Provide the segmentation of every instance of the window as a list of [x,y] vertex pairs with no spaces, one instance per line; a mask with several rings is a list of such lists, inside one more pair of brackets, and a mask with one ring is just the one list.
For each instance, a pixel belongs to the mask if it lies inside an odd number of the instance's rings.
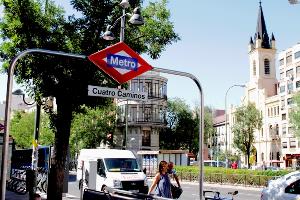
[[284,65],[284,59],[283,58],[279,60],[280,66]]
[[151,146],[150,140],[151,142],[151,137],[150,130],[143,130],[142,142],[142,146]]
[[293,76],[293,69],[288,70],[286,72],[286,76],[288,79],[289,81]]
[[288,134],[293,135],[294,135],[294,128],[292,127],[288,127]]
[[287,105],[291,105],[293,103],[293,99],[292,98],[288,98],[287,101]]
[[280,80],[283,80],[284,78],[284,72],[280,73]]
[[286,124],[283,124],[282,129],[282,134],[285,135],[286,133]]
[[296,59],[300,57],[300,51],[296,52],[294,55],[295,60]]
[[297,141],[294,140],[290,141],[290,148],[296,148],[296,142]]
[[286,114],[284,114],[286,113],[282,114],[282,120],[286,120]]
[[264,66],[265,74],[268,75],[270,74],[270,61],[268,59],[264,59]]
[[283,85],[284,86],[280,86],[280,93],[286,92],[285,91],[285,86]]
[[300,66],[297,66],[296,69],[296,77],[300,77]]
[[292,92],[293,90],[293,83],[291,82],[292,83],[288,83],[287,86],[288,93]]
[[289,185],[285,188],[285,193],[296,194],[300,194],[300,180],[298,180],[293,183]]
[[256,76],[256,63],[254,59],[253,64],[253,76]]
[[285,99],[281,99],[281,109],[283,110],[285,107]]
[[97,162],[97,172],[100,176],[104,176],[105,174],[105,167],[104,163],[102,159],[98,159]]
[[279,126],[280,125],[276,124],[276,135],[279,135]]
[[300,81],[296,81],[296,88],[299,88],[300,86]]
[[292,55],[290,55],[286,57],[286,64],[290,64],[292,61]]
[[282,142],[282,148],[287,148],[287,142]]

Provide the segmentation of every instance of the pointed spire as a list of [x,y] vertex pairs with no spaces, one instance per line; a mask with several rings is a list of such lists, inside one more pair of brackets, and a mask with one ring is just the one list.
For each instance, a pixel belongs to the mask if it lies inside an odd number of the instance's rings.
[[258,37],[258,39],[262,39],[261,47],[264,48],[270,48],[269,38],[266,27],[265,21],[261,4],[261,1],[259,1],[259,7],[258,18],[257,22],[256,33]]
[[271,40],[274,41],[275,41],[275,38],[273,32],[272,35]]
[[249,44],[254,44],[253,41],[252,37],[250,37],[250,41]]

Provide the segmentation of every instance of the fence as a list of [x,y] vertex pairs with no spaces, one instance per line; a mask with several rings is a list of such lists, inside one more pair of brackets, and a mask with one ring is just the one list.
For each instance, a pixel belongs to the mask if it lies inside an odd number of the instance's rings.
[[[265,186],[268,181],[271,180],[278,178],[280,176],[273,176],[259,175],[239,174],[234,174],[214,173],[210,173],[208,174],[204,174],[204,182],[214,183],[225,184],[237,185],[248,186],[260,187]],[[178,174],[179,178],[183,181],[189,181],[191,182],[195,181],[199,181],[199,174],[190,172],[179,172]]]

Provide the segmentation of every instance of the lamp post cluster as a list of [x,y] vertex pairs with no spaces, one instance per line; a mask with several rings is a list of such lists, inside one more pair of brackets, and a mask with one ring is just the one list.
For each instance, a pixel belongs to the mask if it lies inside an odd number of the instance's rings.
[[234,87],[240,87],[244,88],[247,86],[243,85],[236,84],[231,86],[227,89],[225,96],[225,151],[226,163],[226,167],[228,167],[228,136],[227,125],[228,121],[227,112],[227,95],[230,89]]
[[[103,39],[108,40],[113,40],[116,38],[115,37],[111,30],[116,26],[119,21],[121,22],[120,37],[120,42],[123,42],[125,39],[125,22],[126,16],[129,16],[130,17],[129,22],[130,23],[134,25],[143,25],[144,23],[144,21],[141,15],[140,8],[138,7],[134,8],[133,13],[133,14],[126,13],[126,8],[129,8],[130,6],[129,1],[127,0],[122,0],[120,4],[119,4],[122,8],[122,16],[119,17],[113,24],[114,25],[108,25],[102,37]],[[123,147],[125,150],[127,145],[128,125],[128,100],[126,101],[125,114],[125,133],[123,143]]]

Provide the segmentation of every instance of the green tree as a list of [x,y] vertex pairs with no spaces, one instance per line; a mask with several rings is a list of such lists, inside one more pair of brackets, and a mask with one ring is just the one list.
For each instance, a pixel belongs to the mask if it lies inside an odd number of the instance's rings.
[[295,134],[299,139],[300,137],[300,93],[298,93],[293,96],[293,108],[291,112],[290,113],[290,117],[291,123],[295,132]]
[[[14,139],[16,143],[17,148],[32,148],[33,134],[34,133],[35,113],[33,112],[16,112],[12,120],[11,125],[11,134]],[[48,115],[44,113],[41,114],[40,122],[39,143],[41,145],[52,145],[54,140],[54,137],[53,132],[50,128],[50,121]]]
[[[197,155],[199,151],[199,116],[200,106],[195,106],[193,110],[187,105],[185,101],[179,98],[176,98],[168,100],[166,113],[167,127],[161,130],[160,135],[160,148],[165,149],[187,149],[192,152]],[[213,135],[215,131],[213,127],[212,109],[208,107],[204,107],[204,142],[207,144],[209,137]]]
[[[0,33],[2,40],[0,47],[0,54],[4,62],[4,71],[13,57],[21,51],[31,48],[39,48],[80,54],[89,55],[112,44],[101,39],[101,35],[108,25],[112,23],[123,14],[117,0],[100,1],[96,0],[71,0],[72,5],[81,14],[77,19],[74,15],[66,18],[63,9],[55,5],[53,1],[43,0],[0,0],[1,4],[4,8],[4,15],[0,22]],[[79,112],[83,103],[90,106],[107,105],[112,103],[111,99],[87,97],[87,85],[97,85],[107,87],[117,87],[117,83],[108,78],[99,69],[86,59],[67,58],[42,54],[33,54],[22,59],[18,62],[15,73],[18,83],[24,85],[36,102],[41,103],[43,97],[52,96],[56,98],[57,110],[53,111],[44,107],[49,112],[52,128],[55,135],[54,148],[48,182],[48,199],[62,199],[64,169],[69,141],[71,123],[74,113]],[[126,26],[125,42],[139,53],[147,53],[153,58],[158,58],[166,46],[180,39],[174,31],[173,24],[169,21],[170,13],[166,6],[167,0],[155,3],[149,3],[143,12],[145,25],[138,27]],[[131,8],[141,5],[141,1],[131,1]],[[119,25],[114,30],[118,33]]]
[[239,107],[235,112],[234,114],[235,120],[236,121],[232,127],[232,131],[234,134],[233,142],[233,146],[240,150],[243,154],[247,156],[248,169],[249,167],[250,169],[250,162],[249,162],[251,151],[254,147],[253,145],[254,139],[254,131],[260,129],[262,125],[262,117],[260,113],[256,108],[254,104],[250,103],[248,105]]
[[113,145],[109,139],[107,135],[112,134],[115,128],[116,112],[115,113],[116,107],[112,106],[97,108],[90,108],[83,105],[83,109],[82,113],[76,113],[72,123],[70,139],[70,145],[71,155],[75,155],[80,149],[85,148],[94,148],[99,147],[101,143]]
[[[184,142],[185,145],[186,133],[187,129],[182,130],[183,126],[185,126],[187,120],[188,120],[192,118],[187,119],[187,116],[191,116],[191,113],[189,107],[185,102],[185,101],[179,98],[175,98],[167,101],[167,107],[165,112],[167,124],[167,127],[161,130],[160,135],[160,148],[165,149],[180,149],[182,146]],[[182,133],[185,133],[185,137],[182,137]]]

